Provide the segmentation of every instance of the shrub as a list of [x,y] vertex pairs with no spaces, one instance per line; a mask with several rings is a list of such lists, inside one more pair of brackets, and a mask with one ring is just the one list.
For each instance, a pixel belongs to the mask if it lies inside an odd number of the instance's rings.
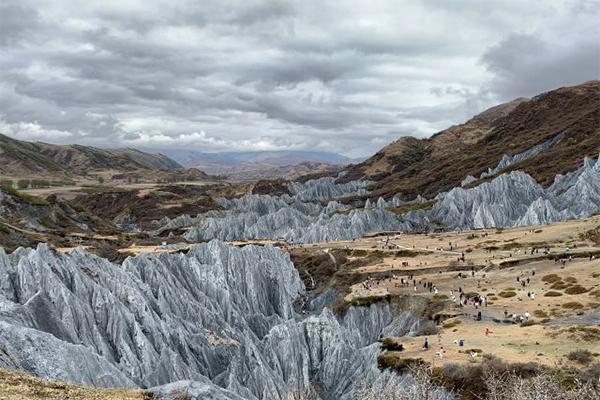
[[569,287],[569,285],[561,281],[557,281],[550,286],[550,289],[559,290],[563,290]]
[[1,179],[0,182],[0,188],[13,188],[14,186],[14,181],[13,181],[9,179]]
[[377,361],[379,369],[390,369],[400,373],[408,372],[412,368],[418,366],[426,365],[426,362],[421,358],[405,358],[399,357],[393,353],[384,353],[379,355]]
[[559,297],[563,295],[562,293],[554,291],[549,291],[544,294],[545,297]]
[[431,321],[427,321],[425,322],[420,324],[419,331],[418,329],[417,336],[428,336],[437,334],[439,330],[437,326],[432,322]]
[[575,295],[585,293],[589,290],[579,285],[578,285],[567,288],[565,291],[565,293],[571,295]]
[[542,281],[548,283],[552,283],[563,280],[557,275],[555,274],[550,274],[543,277],[542,276]]
[[461,321],[457,319],[456,320],[447,322],[442,326],[446,329],[449,329],[455,327],[460,324],[461,324]]
[[29,180],[18,180],[17,185],[18,189],[26,189],[30,187],[31,183],[31,181]]
[[564,304],[563,303],[562,307],[567,309],[571,309],[575,310],[576,309],[581,309],[585,307],[580,303],[576,302],[569,302]]
[[535,310],[533,313],[534,316],[538,318],[547,318],[548,316],[548,315],[545,311],[541,310]]
[[392,338],[388,337],[385,338],[381,340],[380,341],[382,350],[383,349],[389,351],[402,351],[405,349],[404,348],[403,344]]
[[577,362],[577,363],[586,365],[590,363],[593,359],[593,357],[592,353],[588,350],[577,350],[567,354],[566,357],[571,361]]
[[509,298],[514,297],[516,296],[516,292],[510,291],[505,291],[501,292],[497,295],[503,298]]
[[532,319],[525,321],[519,326],[523,327],[527,327],[539,324],[540,323]]

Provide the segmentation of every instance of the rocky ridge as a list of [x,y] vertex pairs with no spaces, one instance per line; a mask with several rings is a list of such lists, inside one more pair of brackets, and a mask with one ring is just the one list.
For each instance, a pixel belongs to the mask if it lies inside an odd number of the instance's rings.
[[[546,224],[569,219],[586,217],[600,210],[600,161],[587,157],[583,165],[575,171],[556,177],[553,185],[546,190],[525,172],[517,171],[502,174],[490,181],[471,188],[458,187],[431,200],[432,208],[417,209],[398,215],[387,209],[408,205],[397,196],[387,201],[381,197],[375,202],[367,199],[363,209],[348,210],[347,206],[333,201],[326,206],[302,201],[296,195],[270,196],[249,195],[233,200],[219,200],[219,205],[225,208],[226,212],[201,215],[194,219],[182,218],[180,222],[191,222],[193,227],[183,236],[189,241],[202,241],[217,238],[223,240],[276,239],[299,243],[354,239],[373,231],[401,231],[410,232],[431,229],[431,222],[435,221],[448,228],[472,228],[503,227]],[[305,194],[309,198],[321,197],[324,193],[343,193],[346,189],[340,189],[330,178],[325,178],[318,184],[319,191],[294,191]],[[427,199],[419,196],[409,204],[415,205],[428,203]],[[362,183],[351,183],[355,187],[361,187]]]
[[565,175],[557,175],[553,184],[546,190],[526,173],[519,171],[503,174],[493,180],[470,189],[456,188],[447,193],[437,196],[438,200],[431,212],[431,218],[438,220],[451,228],[476,228],[518,226],[544,224],[576,218],[583,218],[600,211],[600,156],[598,159],[586,158],[581,168]]
[[156,387],[157,394],[186,386],[198,393],[210,393],[213,399],[283,399],[292,390],[310,390],[317,381],[324,399],[349,399],[356,381],[380,377],[375,360],[380,348],[375,343],[380,334],[406,334],[415,323],[410,313],[397,314],[389,303],[349,309],[344,317],[337,318],[328,308],[304,318],[294,310],[294,301],[304,293],[304,287],[287,254],[273,247],[247,246],[241,249],[216,241],[194,246],[187,254],[144,254],[128,259],[120,266],[77,249],[67,254],[57,254],[42,244],[36,249],[20,249],[9,255],[0,250],[0,366],[27,371],[41,377],[95,386]]

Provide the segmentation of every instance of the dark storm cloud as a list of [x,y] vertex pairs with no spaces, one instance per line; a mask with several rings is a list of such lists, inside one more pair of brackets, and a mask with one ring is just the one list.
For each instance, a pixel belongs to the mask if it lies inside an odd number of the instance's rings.
[[0,46],[17,46],[30,35],[28,34],[37,28],[38,21],[38,15],[35,9],[27,6],[24,2],[13,3],[9,2],[2,2],[0,5]]
[[0,7],[0,131],[19,138],[61,142],[77,142],[104,146],[193,147],[204,150],[269,149],[318,149],[342,152],[353,156],[366,155],[404,134],[424,137],[452,124],[458,123],[501,100],[532,94],[597,77],[598,43],[595,33],[598,9],[594,2],[567,0],[528,4],[514,0],[493,3],[476,1],[456,2],[425,0],[403,4],[391,0],[338,2],[325,0],[296,2],[276,0],[216,1],[107,0],[102,2],[43,0],[37,1],[4,0]]
[[483,58],[483,62],[494,75],[490,87],[492,91],[500,95],[502,99],[506,100],[521,96],[533,96],[549,89],[558,87],[562,85],[571,85],[594,79],[600,79],[600,31],[597,35],[581,38],[577,46],[573,46],[547,42],[533,36],[525,34],[515,34],[509,36],[499,44],[488,51]]

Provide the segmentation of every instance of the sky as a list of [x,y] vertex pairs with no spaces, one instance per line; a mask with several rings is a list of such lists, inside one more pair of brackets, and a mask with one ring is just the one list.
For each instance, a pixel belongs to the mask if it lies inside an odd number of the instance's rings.
[[19,139],[113,147],[183,148],[201,151],[296,150],[332,151],[352,157],[368,156],[386,144],[406,135],[424,138],[451,125],[461,123],[490,106],[519,97],[529,97],[555,88],[600,78],[600,0],[525,1],[435,0],[406,1],[394,0],[345,1],[211,0],[114,0],[92,1],[0,0],[0,132]]

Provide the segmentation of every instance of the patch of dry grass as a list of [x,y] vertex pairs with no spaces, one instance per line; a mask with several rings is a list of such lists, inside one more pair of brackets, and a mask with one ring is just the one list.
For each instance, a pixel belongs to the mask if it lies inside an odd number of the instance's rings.
[[549,291],[544,294],[545,297],[559,297],[563,295],[562,293],[554,291]]
[[60,382],[42,380],[26,374],[0,369],[0,399],[5,400],[61,400],[65,399],[74,400],[152,400],[152,394],[143,390],[127,389],[103,389],[73,385]]

